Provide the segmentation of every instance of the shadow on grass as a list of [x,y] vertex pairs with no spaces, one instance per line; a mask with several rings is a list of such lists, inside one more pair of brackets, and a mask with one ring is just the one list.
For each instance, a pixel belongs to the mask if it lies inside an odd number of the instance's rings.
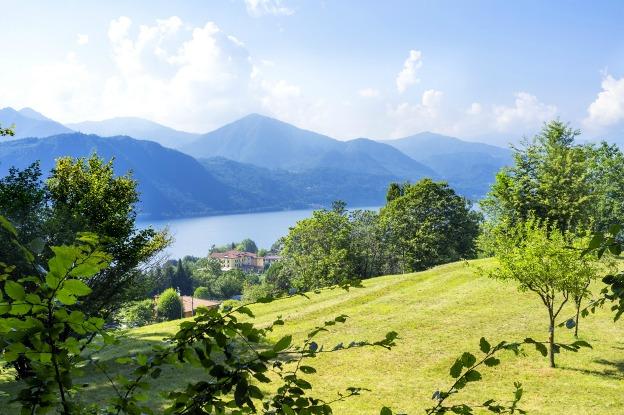
[[612,379],[617,379],[624,380],[624,360],[615,361],[611,360],[603,359],[594,359],[593,362],[604,366],[603,371],[597,370],[585,369],[569,367],[561,368],[564,370],[574,371],[580,373],[602,377]]

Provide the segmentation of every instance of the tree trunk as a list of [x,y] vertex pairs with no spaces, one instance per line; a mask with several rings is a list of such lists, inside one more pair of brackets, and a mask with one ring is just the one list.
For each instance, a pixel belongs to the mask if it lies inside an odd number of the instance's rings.
[[582,300],[582,298],[579,298],[578,301],[575,302],[576,308],[575,328],[575,332],[574,333],[575,338],[578,338],[579,320],[580,311]]
[[552,316],[552,311],[551,314],[549,330],[549,353],[550,367],[555,369],[554,345],[555,341],[554,337],[555,325],[554,319]]

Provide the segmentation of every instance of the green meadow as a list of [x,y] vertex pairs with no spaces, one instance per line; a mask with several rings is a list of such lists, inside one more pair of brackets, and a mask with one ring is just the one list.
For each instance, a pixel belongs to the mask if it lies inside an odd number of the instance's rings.
[[[354,349],[321,355],[309,362],[319,372],[304,377],[313,384],[312,394],[330,400],[350,386],[368,388],[363,394],[335,404],[334,414],[377,414],[384,404],[399,413],[418,414],[433,403],[431,396],[435,390],[448,388],[452,382],[448,368],[464,350],[479,354],[479,339],[484,335],[492,344],[502,340],[515,341],[530,337],[541,340],[547,339],[547,314],[538,297],[530,293],[519,293],[514,285],[478,276],[477,267],[488,266],[489,259],[443,265],[420,273],[385,276],[363,281],[363,287],[349,290],[327,289],[306,298],[294,297],[252,306],[258,325],[265,325],[280,315],[287,323],[272,334],[271,339],[276,340],[286,333],[292,334],[296,342],[302,340],[308,331],[330,318],[342,314],[350,316],[347,322],[320,336],[318,342],[328,347],[353,341],[381,339],[389,330],[399,332],[397,346],[390,351],[376,348]],[[511,400],[514,380],[523,383],[524,394],[520,407],[534,414],[622,414],[624,408],[624,324],[614,323],[608,310],[601,310],[580,322],[580,338],[594,346],[576,353],[563,351],[557,358],[558,369],[548,368],[548,361],[533,349],[526,348],[526,355],[503,354],[501,366],[482,369],[483,381],[469,384],[456,399],[469,403],[479,403],[491,398],[503,401]],[[177,329],[179,321],[151,325],[126,332],[120,343],[101,352],[101,361],[108,363],[112,372],[130,370],[114,363],[116,357],[147,350]],[[203,372],[193,368],[169,367],[153,385],[149,400],[158,409],[163,402],[159,392],[201,377]],[[103,402],[112,392],[103,375],[93,367],[87,367],[80,382],[90,384],[84,399],[89,402]],[[0,380],[0,390],[9,394],[15,393],[18,385],[11,381],[11,372],[4,371]],[[563,342],[574,340],[571,330],[559,327],[556,340]],[[16,407],[8,404],[6,394],[0,404],[0,414],[16,414]],[[574,314],[571,305],[561,313],[565,317]]]

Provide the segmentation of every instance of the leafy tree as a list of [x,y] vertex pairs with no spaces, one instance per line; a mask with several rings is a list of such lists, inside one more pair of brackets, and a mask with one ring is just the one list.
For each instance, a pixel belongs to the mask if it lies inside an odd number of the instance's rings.
[[258,248],[253,240],[252,240],[248,238],[243,240],[236,246],[236,250],[243,252],[247,252],[256,253],[258,252]]
[[[158,254],[170,241],[166,233],[159,233],[151,229],[137,230],[135,226],[135,205],[138,199],[135,181],[128,175],[115,177],[112,162],[105,163],[95,155],[87,159],[60,158],[46,183],[41,181],[41,172],[37,163],[22,171],[11,169],[9,175],[0,181],[0,214],[7,214],[18,227],[18,236],[20,243],[32,246],[33,241],[40,245],[35,250],[44,262],[54,253],[43,246],[71,244],[78,232],[94,232],[100,236],[102,248],[113,257],[111,265],[87,281],[93,292],[81,302],[82,307],[94,310],[102,310],[109,315],[127,301],[145,296],[146,290],[142,269],[158,259]],[[0,260],[15,264],[17,257],[10,258],[11,252],[2,251]],[[23,276],[29,270],[21,270]]]
[[171,287],[179,290],[182,295],[191,295],[193,287],[193,283],[190,271],[188,269],[185,265],[182,260],[178,260],[176,265],[175,270],[172,275]]
[[458,195],[444,182],[435,182],[430,179],[423,179],[416,183],[403,185],[403,195],[394,199],[381,209],[380,223],[389,254],[390,270],[404,272],[424,269],[439,264],[458,260],[462,258],[473,258],[476,254],[475,239],[479,231],[480,215],[472,210],[469,201]]
[[274,291],[277,293],[287,293],[292,288],[290,279],[291,280],[290,276],[288,272],[288,268],[284,266],[284,261],[272,263],[268,269],[265,274],[265,282],[273,287]]
[[151,299],[146,299],[144,300],[131,302],[124,305],[117,314],[117,319],[128,326],[133,327],[138,327],[150,324],[154,322],[155,318],[154,301]]
[[182,301],[180,297],[176,291],[172,288],[168,288],[158,297],[157,308],[157,314],[160,319],[169,320],[173,320],[180,319],[182,316],[183,308]]
[[386,202],[390,202],[394,200],[403,195],[403,189],[401,185],[395,182],[394,182],[389,185],[386,196]]
[[366,210],[355,210],[349,213],[349,218],[351,226],[350,243],[349,249],[354,263],[354,273],[361,278],[368,278],[381,275],[385,270],[387,252],[379,222],[379,216],[377,212]]
[[210,288],[213,294],[218,298],[226,299],[242,293],[245,277],[244,273],[243,273],[238,270],[231,270],[226,272],[214,281]]
[[207,300],[212,298],[210,289],[206,287],[197,287],[194,292],[193,295],[194,297]]
[[570,231],[564,232],[537,219],[529,217],[526,221],[499,231],[496,236],[496,257],[498,265],[492,270],[481,271],[494,278],[518,282],[519,291],[532,291],[539,296],[548,313],[549,333],[549,352],[550,366],[555,367],[555,354],[559,351],[555,343],[556,320],[565,304],[576,296],[584,295],[587,288],[587,282],[597,277],[601,267],[594,258],[580,255],[581,250],[588,244],[586,240],[576,237]]
[[290,276],[292,286],[301,291],[306,291],[332,285],[347,283],[355,278],[352,259],[349,252],[351,227],[346,213],[333,210],[318,210],[313,212],[312,217],[300,221],[292,228],[284,240],[284,246],[281,253],[283,266],[282,270]]
[[544,126],[541,132],[530,141],[525,142],[522,148],[514,148],[514,165],[501,171],[497,176],[489,194],[480,204],[493,224],[498,225],[507,223],[512,224],[523,221],[532,216],[548,221],[560,230],[572,230],[582,232],[592,227],[604,231],[609,225],[623,220],[624,206],[622,202],[624,194],[624,179],[620,173],[624,167],[624,157],[617,147],[603,143],[599,146],[574,144],[580,132],[559,121],[552,121]]

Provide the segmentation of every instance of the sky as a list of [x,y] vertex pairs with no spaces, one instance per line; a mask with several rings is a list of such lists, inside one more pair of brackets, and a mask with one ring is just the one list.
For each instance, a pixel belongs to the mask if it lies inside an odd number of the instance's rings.
[[207,132],[254,111],[340,139],[363,137],[378,139],[397,138],[428,130],[471,140],[499,143],[536,133],[546,120],[558,118],[583,131],[586,137],[620,137],[624,132],[624,1],[451,1],[281,0],[77,1],[0,0],[2,63],[0,67],[0,107],[30,107],[60,122],[68,123],[122,116],[137,116],[190,132]]

